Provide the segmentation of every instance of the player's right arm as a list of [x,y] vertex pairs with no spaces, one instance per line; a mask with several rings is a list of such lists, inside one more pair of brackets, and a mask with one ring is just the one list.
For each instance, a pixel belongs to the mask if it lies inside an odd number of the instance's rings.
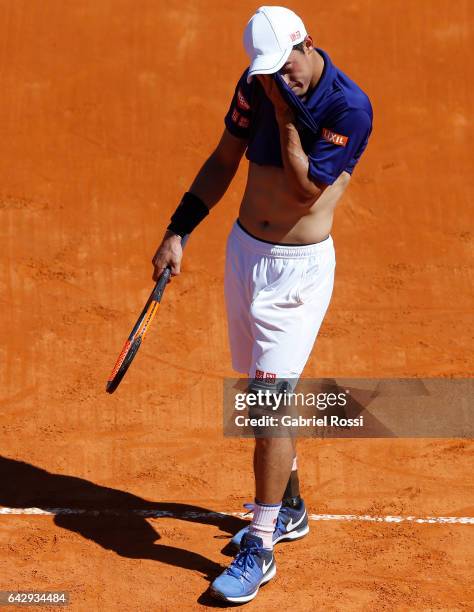
[[247,141],[231,134],[226,127],[215,150],[206,161],[198,173],[191,186],[189,191],[200,198],[206,205],[210,209],[218,203],[225,193],[237,171],[242,157],[247,147]]
[[225,119],[225,129],[216,148],[205,162],[196,176],[189,190],[185,195],[182,202],[173,216],[172,222],[154,256],[152,262],[154,267],[153,278],[156,282],[164,269],[169,265],[173,276],[179,274],[182,255],[181,241],[183,232],[173,231],[180,223],[176,219],[176,213],[181,219],[181,225],[187,225],[183,223],[184,213],[191,219],[195,215],[197,223],[190,225],[195,225],[199,222],[198,217],[203,218],[211,208],[217,204],[224,195],[236,173],[243,155],[247,147],[251,112],[247,97],[249,98],[249,86],[246,81],[247,70],[245,71],[238,83],[228,112]]
[[[217,147],[205,162],[195,178],[188,192],[199,199],[209,209],[216,205],[225,193],[235,174],[247,145],[247,141],[233,135],[225,128]],[[169,265],[171,269],[172,276],[179,275],[182,256],[181,236],[168,229],[165,233],[164,237],[153,258],[152,262],[154,267],[153,280],[157,281],[164,269]]]

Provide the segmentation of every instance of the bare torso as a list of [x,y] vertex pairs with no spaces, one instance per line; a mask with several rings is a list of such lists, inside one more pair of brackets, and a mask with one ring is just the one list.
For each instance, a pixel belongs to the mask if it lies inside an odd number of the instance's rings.
[[329,235],[331,231],[335,207],[348,185],[351,177],[349,173],[343,172],[332,186],[327,187],[315,203],[309,208],[295,201],[287,186],[283,168],[271,166],[263,166],[250,162],[246,187],[239,213],[239,220],[245,229],[257,238],[277,243],[296,244],[310,244],[322,241]]

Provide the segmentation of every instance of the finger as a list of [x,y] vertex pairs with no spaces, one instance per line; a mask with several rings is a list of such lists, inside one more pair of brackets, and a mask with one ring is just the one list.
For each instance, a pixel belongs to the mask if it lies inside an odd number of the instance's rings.
[[179,263],[177,264],[172,264],[171,267],[171,274],[172,276],[176,276],[180,274],[180,265]]
[[276,96],[275,95],[275,83],[272,78],[268,75],[263,75],[261,81],[262,86],[267,97],[273,102]]
[[268,81],[265,75],[255,75],[262,86],[265,92],[267,92],[268,86]]
[[153,279],[156,283],[157,282],[163,273],[165,269],[165,267],[161,267],[155,266],[154,272],[153,275]]
[[157,258],[156,255],[152,261],[153,266],[158,269],[162,270],[166,267],[167,263],[167,260],[162,257],[158,256]]

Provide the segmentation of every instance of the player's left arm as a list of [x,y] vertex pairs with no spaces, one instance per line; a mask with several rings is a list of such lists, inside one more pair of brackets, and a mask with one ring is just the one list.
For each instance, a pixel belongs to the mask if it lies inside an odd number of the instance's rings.
[[311,177],[309,172],[310,168],[310,161],[302,146],[300,137],[294,123],[295,119],[288,114],[277,116],[279,130],[282,156],[285,173],[291,185],[298,202],[304,205],[313,205],[329,185],[323,181]]
[[284,170],[290,186],[295,195],[295,199],[303,204],[312,205],[324,191],[328,185],[321,181],[311,178],[309,174],[309,159],[303,149],[300,137],[295,125],[295,117],[292,110],[283,99],[273,78],[269,76],[258,75],[258,79],[266,94],[273,104],[279,129],[281,150],[283,161]]
[[372,119],[366,111],[358,109],[347,110],[330,125],[323,127],[320,138],[316,138],[308,154],[303,149],[300,137],[295,124],[294,112],[283,99],[273,79],[259,76],[259,80],[275,108],[275,114],[279,128],[281,149],[285,173],[298,201],[304,206],[312,206],[326,188],[334,183],[338,177],[347,167],[356,163],[365,148],[372,129]]

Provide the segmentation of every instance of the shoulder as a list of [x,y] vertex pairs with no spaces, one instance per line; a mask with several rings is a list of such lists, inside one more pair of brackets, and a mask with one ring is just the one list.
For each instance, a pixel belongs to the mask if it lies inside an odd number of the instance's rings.
[[252,79],[250,83],[247,82],[249,67],[247,67],[243,72],[235,85],[234,102],[237,107],[242,111],[250,111],[256,88],[257,80]]
[[344,111],[339,118],[339,121],[343,121],[346,123],[352,123],[361,126],[367,127],[371,126],[372,122],[372,114],[370,110],[366,108],[356,107],[348,107]]
[[371,128],[373,120],[373,110],[369,98],[361,89],[348,91],[346,90],[341,90],[336,86],[334,91],[327,101],[326,112],[322,115],[323,122],[329,125],[343,125],[351,130],[356,130],[363,129],[367,130]]
[[354,81],[350,78],[342,71],[337,69],[334,85],[339,94],[339,99],[345,111],[348,112],[358,114],[358,111],[365,113],[371,121],[373,117],[373,109],[369,97],[363,89]]

